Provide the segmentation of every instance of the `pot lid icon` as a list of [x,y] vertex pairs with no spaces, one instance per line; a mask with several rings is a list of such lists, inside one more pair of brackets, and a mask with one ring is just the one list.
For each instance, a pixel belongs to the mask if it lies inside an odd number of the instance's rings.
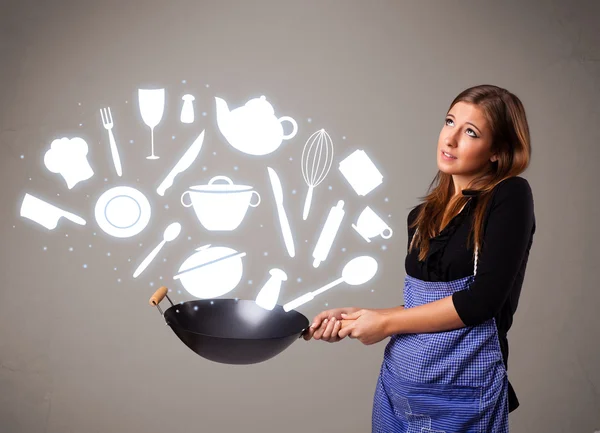
[[201,268],[230,259],[243,257],[247,254],[244,252],[237,252],[236,250],[226,247],[213,247],[209,244],[196,249],[197,253],[195,253],[183,262],[179,269],[178,274],[174,276],[174,279],[180,279],[182,276]]
[[194,296],[201,298],[212,298],[220,296],[227,293],[235,288],[241,280],[243,272],[243,266],[241,258],[245,256],[246,252],[239,252],[231,248],[219,246],[213,247],[206,245],[199,248],[189,257],[183,262],[179,269],[178,274],[174,276],[175,280],[179,279],[186,290]]

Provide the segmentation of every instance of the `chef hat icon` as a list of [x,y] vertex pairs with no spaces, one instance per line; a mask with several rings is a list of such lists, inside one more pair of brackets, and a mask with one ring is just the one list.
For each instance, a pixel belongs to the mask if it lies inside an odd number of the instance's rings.
[[82,138],[76,137],[71,139],[64,137],[60,139],[55,139],[51,144],[51,148],[45,153],[44,162],[49,171],[62,175],[66,182],[69,189],[73,188],[76,184],[93,176],[94,173],[87,159],[88,149],[88,145]]

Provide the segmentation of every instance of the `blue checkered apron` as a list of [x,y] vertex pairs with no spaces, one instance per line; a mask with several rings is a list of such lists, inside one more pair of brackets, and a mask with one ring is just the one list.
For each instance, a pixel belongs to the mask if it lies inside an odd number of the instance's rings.
[[[386,346],[375,393],[372,418],[372,433],[501,433],[509,431],[508,416],[508,380],[499,343],[495,321],[493,318],[481,324],[443,332],[400,334],[393,335]],[[475,277],[477,265],[477,248],[473,275],[447,282],[428,282],[406,275],[404,283],[405,308],[412,308],[450,296],[455,292],[468,288]]]

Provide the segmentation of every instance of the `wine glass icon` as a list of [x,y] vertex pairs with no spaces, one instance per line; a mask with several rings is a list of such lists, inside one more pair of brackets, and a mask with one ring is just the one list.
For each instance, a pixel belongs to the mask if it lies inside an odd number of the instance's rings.
[[154,154],[154,142],[153,129],[158,125],[162,118],[164,112],[165,102],[165,88],[160,89],[138,89],[138,96],[141,116],[145,124],[151,128],[151,155],[146,157],[148,159],[158,159],[159,157]]

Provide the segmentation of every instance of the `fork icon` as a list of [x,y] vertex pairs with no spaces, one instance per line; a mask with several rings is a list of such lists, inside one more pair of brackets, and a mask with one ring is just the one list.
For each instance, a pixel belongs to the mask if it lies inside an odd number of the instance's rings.
[[109,106],[107,110],[106,108],[100,110],[102,121],[104,128],[108,131],[111,153],[114,165],[117,173],[119,177],[122,175],[122,171],[120,159],[116,145],[114,136],[112,131],[113,125],[113,121],[111,112]]

